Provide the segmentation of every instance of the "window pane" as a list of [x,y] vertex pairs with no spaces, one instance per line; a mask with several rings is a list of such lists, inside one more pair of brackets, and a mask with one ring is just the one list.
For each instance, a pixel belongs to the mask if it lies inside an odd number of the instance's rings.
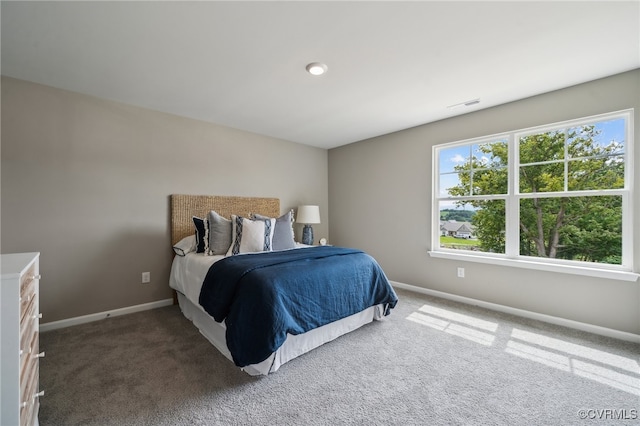
[[568,197],[524,199],[520,201],[520,254],[526,256],[615,264],[621,264],[622,254],[622,196],[591,196],[589,197]]
[[626,126],[625,119],[622,118],[614,120],[599,122],[592,125],[585,125],[568,129],[568,141],[567,139],[569,157],[575,158],[582,157],[591,157],[624,153],[625,141],[625,132]]
[[439,197],[460,196],[470,195],[470,191],[468,183],[468,176],[466,179],[468,185],[463,185],[463,184],[458,173],[451,173],[447,174],[440,175],[440,180]]
[[617,188],[624,188],[624,156],[614,156],[610,157],[570,161],[569,163],[568,182],[568,188],[573,191],[578,190],[619,189]]
[[551,161],[564,159],[565,139],[565,134],[563,130],[542,133],[521,137],[519,141],[519,156],[520,164],[526,164]]
[[465,146],[461,146],[440,150],[438,160],[440,173],[449,173],[459,170],[455,167],[469,163],[470,153],[470,145]]
[[520,178],[519,187],[521,193],[550,192],[564,191],[564,162],[557,162],[548,164],[520,167]]
[[508,144],[507,140],[500,140],[489,142],[472,145],[472,157],[474,160],[473,168],[488,168],[505,167],[508,163]]
[[508,194],[508,168],[502,167],[504,168],[476,170],[473,174],[473,195]]
[[452,249],[500,253],[505,253],[505,200],[491,200],[489,201],[477,201],[466,203],[455,203],[440,202],[439,208],[440,214],[440,247]]
[[508,140],[498,140],[484,143],[473,144],[445,149],[439,152],[439,166],[440,178],[439,197],[481,195],[506,194],[508,190]]

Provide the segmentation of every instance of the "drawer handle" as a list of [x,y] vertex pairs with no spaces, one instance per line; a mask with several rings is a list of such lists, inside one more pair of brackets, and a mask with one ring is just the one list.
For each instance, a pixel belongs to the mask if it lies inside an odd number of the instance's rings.
[[24,408],[28,406],[28,403],[29,402],[25,401],[20,404],[20,408]]
[[34,314],[33,319],[41,319],[42,317],[42,313],[40,313],[35,315]]
[[44,390],[43,390],[39,392],[34,395],[34,399],[37,398],[44,396]]
[[34,275],[30,278],[35,280],[39,280],[41,279],[41,275],[39,274],[35,274],[37,275]]
[[38,358],[44,358],[45,356],[45,351],[42,352],[35,355],[34,356],[33,358],[37,359]]

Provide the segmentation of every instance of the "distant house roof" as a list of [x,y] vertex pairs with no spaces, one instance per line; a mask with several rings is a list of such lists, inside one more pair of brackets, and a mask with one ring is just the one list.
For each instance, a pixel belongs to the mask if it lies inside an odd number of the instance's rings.
[[441,230],[444,230],[448,232],[453,232],[460,233],[464,232],[468,233],[472,233],[474,229],[470,222],[447,221],[443,221],[440,226]]

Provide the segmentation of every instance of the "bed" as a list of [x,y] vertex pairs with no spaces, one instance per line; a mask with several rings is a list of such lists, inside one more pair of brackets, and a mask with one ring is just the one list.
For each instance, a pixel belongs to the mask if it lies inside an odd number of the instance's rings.
[[[250,375],[267,375],[276,371],[287,362],[357,328],[388,315],[397,302],[397,297],[379,266],[370,256],[358,250],[336,247],[307,247],[297,244],[291,249],[238,255],[190,253],[174,257],[169,284],[176,292],[176,300],[182,312],[219,351],[237,366]],[[171,239],[174,246],[195,233],[193,216],[203,218],[213,211],[225,218],[261,216],[274,219],[265,222],[265,226],[277,226],[275,219],[281,217],[279,198],[189,195],[173,194],[171,198]],[[333,312],[337,303],[350,311]]]

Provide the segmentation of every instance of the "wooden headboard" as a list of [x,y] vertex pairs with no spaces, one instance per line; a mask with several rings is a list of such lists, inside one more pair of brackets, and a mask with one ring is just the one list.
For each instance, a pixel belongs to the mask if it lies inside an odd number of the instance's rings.
[[172,246],[186,236],[193,235],[194,231],[193,216],[205,218],[210,211],[214,210],[223,217],[230,218],[232,214],[247,217],[252,213],[260,214],[265,216],[274,217],[280,217],[280,202],[278,198],[245,197],[171,194],[171,234]]

